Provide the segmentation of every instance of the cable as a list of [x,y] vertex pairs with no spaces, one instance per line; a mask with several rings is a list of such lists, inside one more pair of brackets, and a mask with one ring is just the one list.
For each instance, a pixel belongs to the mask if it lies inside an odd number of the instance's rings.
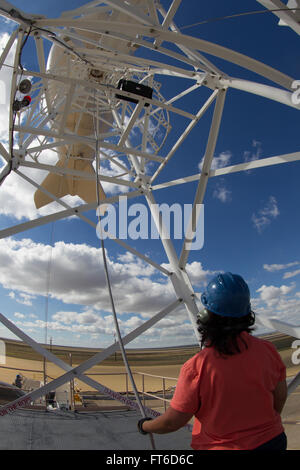
[[[51,278],[52,258],[53,253],[54,231],[54,222],[53,220],[52,225],[50,239],[50,254],[48,262],[47,270],[46,287],[45,311],[45,345],[47,345],[48,337],[48,317],[49,305],[50,283]],[[47,379],[46,368],[46,359],[44,356],[44,383],[46,384]]]
[[[146,416],[143,406],[141,402],[137,388],[128,362],[126,352],[122,340],[119,326],[116,313],[108,269],[106,255],[105,251],[104,240],[101,223],[101,218],[100,211],[98,211],[98,215],[100,230],[100,237],[102,254],[106,280],[110,299],[116,333],[118,338],[119,345],[128,376],[130,380],[136,399],[138,405],[143,418],[147,417]],[[100,164],[99,159],[99,149],[98,126],[98,119],[96,123],[95,114],[94,116],[94,126],[96,142],[96,181],[97,203],[97,207],[100,208],[100,199],[99,192],[100,188],[99,175]],[[149,433],[152,449],[155,450],[155,444],[153,436],[151,433]]]
[[[69,46],[59,39],[57,37],[56,33],[53,32],[44,28],[39,27],[35,25],[35,21],[27,18],[23,17],[20,12],[14,9],[8,11],[0,7],[0,11],[1,11],[9,15],[14,18],[18,18],[19,19],[30,26],[31,31],[40,31],[46,33],[51,36],[51,39],[55,42],[56,42],[68,50],[75,55],[81,60],[87,64],[88,64],[94,67],[94,64],[81,56],[80,54],[75,51]],[[27,42],[27,37],[26,40]]]
[[257,10],[248,12],[244,12],[220,17],[216,17],[212,18],[199,22],[193,24],[180,27],[179,26],[180,31],[184,29],[190,28],[199,25],[207,24],[213,22],[234,18],[245,16],[254,15],[263,13],[267,13],[283,11],[291,11],[300,10],[300,8],[283,8],[281,9],[277,9]]
[[[14,154],[13,156],[14,140],[14,134],[15,122],[17,113],[14,109],[12,110],[13,114],[12,124],[11,131],[11,136],[10,140],[11,144],[10,149],[10,159],[8,163],[9,167],[7,173],[5,173],[0,181],[0,187],[3,182],[10,174],[13,168],[13,160]],[[32,31],[32,27],[30,26],[29,30],[27,32],[25,39],[24,39],[19,51],[18,60],[18,64],[21,70],[21,72],[19,82],[22,80],[23,72],[24,69],[22,63],[22,53],[25,45]],[[17,90],[18,87],[16,86],[12,104],[12,106],[15,101]],[[2,9],[0,8],[0,10],[4,10]]]

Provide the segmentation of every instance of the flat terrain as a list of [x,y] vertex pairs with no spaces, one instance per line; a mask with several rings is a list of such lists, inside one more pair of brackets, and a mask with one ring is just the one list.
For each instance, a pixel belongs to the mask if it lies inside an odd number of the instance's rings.
[[[138,387],[142,387],[142,377],[139,373],[150,374],[162,377],[177,379],[182,364],[200,350],[197,345],[177,347],[146,349],[126,349],[127,358],[135,377]],[[3,339],[6,344],[6,363],[0,369],[0,380],[12,383],[18,373],[35,380],[43,380],[43,358],[29,346],[20,341]],[[117,391],[126,391],[126,378],[125,369],[120,351],[119,351],[88,371],[89,375],[103,384]],[[287,376],[293,376],[300,370],[300,366],[292,365],[291,358],[294,351],[291,347],[294,338],[279,333],[263,336],[275,345],[287,368]],[[52,353],[69,364],[78,365],[85,361],[102,349],[71,347],[53,345],[51,349]],[[162,378],[144,376],[145,391],[162,390]],[[60,368],[47,361],[45,368],[50,380],[59,376],[63,372]],[[78,380],[77,385],[82,390],[91,390],[88,386]],[[166,380],[166,388],[173,386],[177,383],[173,380]]]

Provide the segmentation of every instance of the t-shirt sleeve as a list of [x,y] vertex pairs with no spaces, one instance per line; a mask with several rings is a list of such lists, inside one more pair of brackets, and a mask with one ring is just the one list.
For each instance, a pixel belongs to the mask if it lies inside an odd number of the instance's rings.
[[191,413],[195,414],[200,407],[199,375],[195,369],[191,365],[189,361],[182,366],[179,376],[176,388],[172,399],[170,403],[171,407],[178,411],[187,413]]

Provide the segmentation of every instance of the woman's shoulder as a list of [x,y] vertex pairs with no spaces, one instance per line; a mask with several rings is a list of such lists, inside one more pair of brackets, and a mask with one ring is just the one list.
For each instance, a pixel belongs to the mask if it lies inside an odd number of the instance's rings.
[[199,370],[199,366],[204,362],[207,356],[210,352],[208,351],[212,348],[209,348],[205,347],[185,362],[182,367],[187,370],[192,370],[194,369]]
[[263,337],[249,335],[249,344],[254,346],[252,349],[257,351],[257,354],[262,354],[262,353],[266,354],[271,358],[282,361],[279,353],[276,347],[272,342],[268,340]]

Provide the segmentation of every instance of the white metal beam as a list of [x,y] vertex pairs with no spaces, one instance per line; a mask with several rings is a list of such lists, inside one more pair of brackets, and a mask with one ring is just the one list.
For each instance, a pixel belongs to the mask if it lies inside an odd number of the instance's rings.
[[153,196],[152,192],[148,190],[147,186],[144,184],[145,197],[147,202],[157,229],[163,246],[170,265],[170,270],[172,274],[170,278],[177,296],[182,299],[184,303],[189,316],[190,320],[195,336],[200,344],[200,335],[198,331],[197,316],[199,310],[195,301],[195,294],[193,288],[185,271],[186,270],[180,268],[178,258],[169,234],[163,222],[160,217],[159,209]]
[[[150,27],[137,24],[134,28],[134,34],[146,35],[155,39],[158,38],[176,44],[180,46],[184,46],[205,52],[233,63],[256,73],[285,88],[290,89],[294,79],[279,71],[265,64],[228,48],[197,38],[177,33],[166,31],[156,26]],[[120,23],[110,23],[108,28],[107,22],[102,21],[80,20],[80,27],[86,28],[96,32],[101,32],[108,35],[115,33],[121,33],[124,29],[124,25]],[[45,20],[37,20],[36,25],[44,28],[58,25],[73,28],[78,26],[78,21],[74,20],[56,20],[49,19]]]
[[[50,165],[40,163],[25,161],[20,159],[19,162],[20,166],[39,169],[40,170],[49,171],[49,172],[64,176],[65,175],[72,176],[89,180],[96,180],[96,175],[87,172],[81,171]],[[130,187],[138,189],[138,184],[127,180],[114,177],[106,176],[102,174],[98,176],[100,180],[114,184]]]
[[[18,31],[18,35],[13,67],[14,67],[11,81],[10,102],[11,104],[14,103],[15,96],[16,94],[19,63],[22,45],[25,32],[19,28]],[[12,149],[13,147],[13,126],[15,118],[15,113],[12,105],[9,108],[9,148]]]
[[215,90],[200,109],[196,115],[195,120],[191,121],[172,148],[162,163],[154,174],[151,179],[151,183],[154,181],[166,165],[189,134],[197,123],[198,123],[201,118],[209,108],[216,98],[220,90]]
[[202,171],[198,185],[193,205],[192,212],[188,226],[187,235],[184,240],[179,261],[180,268],[185,268],[190,250],[189,247],[192,241],[190,236],[195,233],[195,229],[197,225],[197,221],[199,213],[198,210],[199,205],[203,203],[205,193],[210,170],[213,158],[220,127],[226,94],[226,90],[218,90],[218,95],[216,100],[214,112],[211,126],[204,157]]
[[271,100],[276,101],[285,105],[298,109],[300,109],[300,104],[295,104],[292,100],[292,96],[293,92],[288,91],[255,82],[233,78],[219,79],[220,86],[230,87],[236,89],[261,96]]
[[140,101],[135,107],[135,108],[129,119],[127,124],[125,128],[122,133],[118,143],[118,147],[122,147],[125,143],[132,129],[135,124],[138,117],[143,107],[143,103]]
[[299,12],[297,15],[292,9],[288,10],[290,2],[286,5],[282,1],[278,0],[258,0],[256,1],[266,8],[272,11],[277,9],[282,11],[273,11],[273,15],[274,14],[287,25],[292,29],[300,36]]
[[[210,170],[209,177],[219,176],[233,173],[241,171],[247,171],[268,166],[276,165],[300,160],[300,152],[294,152],[296,153],[285,154],[277,156],[271,157],[266,158],[229,166],[214,170]],[[198,181],[202,173],[198,173],[193,175],[181,178],[152,186],[151,190],[157,190],[166,188],[182,184]]]
[[[14,130],[23,133],[28,133],[34,135],[39,135],[46,136],[52,138],[62,137],[69,139],[74,142],[72,143],[82,142],[95,148],[95,138],[91,138],[83,136],[71,135],[66,133],[62,136],[60,136],[55,132],[44,129],[37,128],[25,126],[20,126],[16,125]],[[124,147],[120,147],[117,145],[111,144],[107,142],[102,141],[100,144],[102,148],[113,150],[122,153],[126,155],[134,155],[151,160],[161,162],[165,159],[159,156],[140,151],[134,148]],[[122,155],[118,155],[119,158]]]
[[[164,74],[168,73],[171,75],[184,78],[194,78],[196,72],[177,66],[147,58],[143,58],[136,56],[131,56],[117,51],[113,49],[99,51],[85,48],[81,48],[79,51],[93,61],[99,68],[103,67],[105,71],[110,64],[112,70],[124,70],[125,67],[127,71],[133,71],[149,73],[153,71],[157,74]],[[190,59],[184,59],[178,54],[171,52],[167,49],[160,48],[160,52],[181,61],[188,65],[198,68],[197,62]],[[146,46],[141,40],[138,40],[140,46]],[[147,49],[153,49],[150,44],[146,43]],[[118,36],[116,39],[120,39]]]
[[[63,18],[70,18],[86,14],[91,14],[92,10],[91,9],[95,4],[95,7],[97,5],[101,2],[99,1],[95,2],[90,2],[82,6],[72,10],[63,11],[61,14],[62,19]],[[97,6],[97,10],[98,14],[105,13],[111,10],[111,7],[107,6]]]
[[155,0],[146,0],[147,5],[148,7],[149,15],[152,19],[152,23],[156,25],[160,24],[159,23],[158,15],[157,12],[156,5],[154,1]]
[[0,143],[0,153],[4,159],[8,162],[10,160],[10,156],[9,154],[1,142]]
[[[35,41],[39,66],[40,72],[45,73],[46,73],[46,64],[44,50],[43,41],[39,35],[35,35],[34,37]],[[47,107],[48,113],[51,113],[52,107],[51,102],[48,91],[48,82],[46,78],[42,79],[43,83],[43,90]]]
[[[193,60],[195,60],[199,62],[200,67],[204,70],[208,72],[212,72],[220,76],[224,75],[223,74],[220,70],[205,57],[197,51],[195,50],[189,49],[188,47],[178,45],[179,49],[188,57]],[[180,33],[180,30],[174,22],[172,21],[170,25],[170,29],[174,32],[176,33]],[[163,17],[165,17],[166,13],[164,9],[160,4],[158,8]]]
[[[116,342],[109,347],[93,356],[78,366],[65,372],[64,374],[38,389],[33,391],[18,399],[1,407],[0,416],[4,415],[7,409],[15,410],[27,400],[34,401],[42,396],[55,389],[67,382],[75,378],[81,378],[82,374],[95,365],[100,363],[119,349],[119,342]],[[122,339],[123,345],[127,344],[156,324],[160,320],[180,305],[181,301],[182,300],[178,299],[177,300],[164,309],[127,335]],[[3,316],[0,314],[0,321],[3,322]]]
[[130,6],[128,3],[121,0],[105,0],[105,4],[106,3],[115,9],[120,11],[124,14],[132,18],[138,22],[144,24],[151,25],[156,24],[151,19],[150,17],[145,15],[143,11],[139,8],[139,5]]
[[[150,99],[143,97],[141,97],[133,93],[126,92],[122,90],[116,89],[108,85],[104,85],[96,83],[93,83],[93,87],[97,90],[104,90],[106,93],[114,95],[116,93],[125,97],[128,97],[151,104],[156,107],[178,114],[191,120],[195,118],[195,115],[192,114],[179,108],[177,108],[155,99]],[[24,70],[23,73],[24,76],[34,76],[42,78],[44,77],[64,83],[68,83],[72,82],[76,83],[81,86],[91,88],[91,84],[86,82],[87,81],[72,78],[68,78],[51,74],[43,74],[39,72],[29,71]]]

